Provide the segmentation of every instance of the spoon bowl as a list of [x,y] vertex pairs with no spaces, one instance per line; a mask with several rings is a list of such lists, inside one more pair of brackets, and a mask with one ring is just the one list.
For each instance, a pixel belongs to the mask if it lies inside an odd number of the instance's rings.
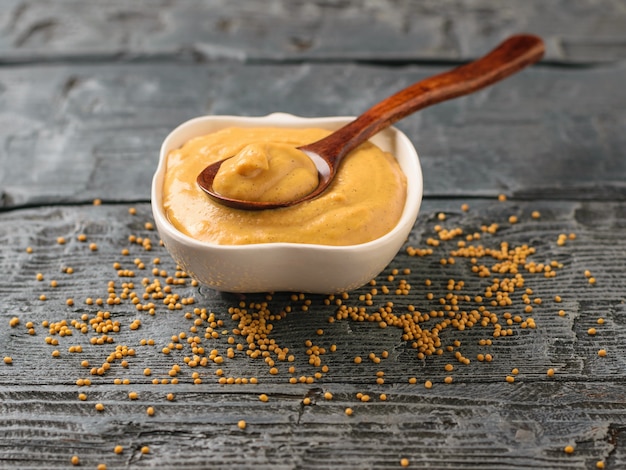
[[222,164],[226,159],[207,166],[197,177],[197,184],[214,200],[224,205],[243,210],[258,210],[279,208],[294,205],[318,196],[330,185],[343,158],[350,152],[377,133],[403,118],[421,109],[459,96],[466,95],[499,81],[540,60],[544,53],[544,44],[540,38],[534,35],[522,34],[510,37],[486,55],[474,61],[451,70],[420,81],[406,88],[375,105],[357,118],[321,140],[297,148],[307,154],[315,164],[319,177],[318,187],[310,193],[295,200],[274,202],[251,201],[227,197],[214,190],[213,182]]

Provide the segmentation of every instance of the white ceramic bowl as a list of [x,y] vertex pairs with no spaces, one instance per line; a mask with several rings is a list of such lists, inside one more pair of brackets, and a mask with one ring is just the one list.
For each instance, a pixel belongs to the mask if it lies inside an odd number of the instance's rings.
[[269,127],[302,128],[315,127],[334,130],[355,118],[349,117],[304,118],[282,113],[276,113],[261,117],[205,116],[187,121],[172,131],[162,143],[159,163],[152,182],[152,210],[159,234],[170,254],[190,275],[201,283],[219,291],[244,293],[285,291],[328,294],[352,290],[367,283],[384,269],[396,255],[408,236],[416,220],[423,194],[422,173],[416,150],[404,133],[392,127],[380,132],[370,140],[381,148],[394,154],[407,178],[408,188],[407,201],[398,224],[387,234],[371,242],[347,246],[333,246],[310,244],[280,243],[228,246],[198,241],[180,232],[167,219],[162,204],[162,192],[167,154],[194,137],[208,134],[226,127]]

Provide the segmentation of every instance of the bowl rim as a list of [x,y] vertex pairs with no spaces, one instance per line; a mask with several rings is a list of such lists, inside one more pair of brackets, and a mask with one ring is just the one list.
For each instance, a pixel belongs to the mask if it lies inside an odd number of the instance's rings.
[[423,176],[419,157],[415,147],[406,134],[393,125],[379,132],[391,132],[408,144],[414,175],[408,175],[403,167],[402,170],[407,178],[407,193],[405,203],[400,218],[394,227],[382,236],[367,242],[351,245],[329,245],[309,243],[277,242],[236,245],[224,245],[198,240],[181,232],[167,218],[162,203],[162,187],[166,166],[167,154],[170,150],[171,142],[183,129],[196,125],[201,122],[225,120],[239,122],[251,122],[257,127],[283,125],[299,127],[304,123],[314,124],[323,122],[328,124],[345,123],[354,120],[356,116],[305,117],[283,112],[276,112],[261,116],[211,115],[198,116],[183,122],[169,132],[161,145],[158,164],[152,179],[151,192],[151,202],[152,210],[158,229],[167,231],[168,236],[193,248],[226,251],[248,251],[286,249],[298,249],[321,250],[333,252],[360,252],[366,250],[373,250],[398,236],[398,232],[404,232],[407,224],[414,225],[423,197]]

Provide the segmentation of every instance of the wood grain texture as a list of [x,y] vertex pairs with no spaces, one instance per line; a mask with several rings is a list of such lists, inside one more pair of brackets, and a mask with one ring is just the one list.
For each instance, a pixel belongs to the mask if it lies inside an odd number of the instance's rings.
[[[0,87],[3,104],[0,114],[0,205],[6,208],[25,205],[86,202],[98,197],[110,201],[147,201],[161,142],[172,129],[187,119],[206,114],[263,115],[278,111],[308,116],[357,115],[381,99],[417,81],[447,69],[439,67],[416,67],[394,68],[358,65],[184,65],[162,64],[31,66],[0,69]],[[396,124],[416,145],[424,171],[426,197],[492,197],[502,192],[519,197],[625,200],[626,162],[621,153],[626,144],[626,92],[623,86],[624,65],[604,68],[578,69],[531,68],[485,90],[422,111]]]
[[[271,337],[295,356],[293,363],[278,363],[279,374],[273,376],[261,359],[252,359],[241,352],[221,364],[191,369],[182,359],[193,354],[188,344],[166,356],[161,351],[174,335],[189,334],[193,321],[183,315],[194,307],[207,307],[224,323],[219,333],[236,327],[227,311],[229,307],[267,300],[264,295],[229,295],[187,285],[173,287],[184,298],[194,296],[195,304],[175,311],[159,303],[154,316],[136,310],[129,300],[105,307],[122,326],[111,344],[91,345],[90,338],[98,335],[91,331],[58,338],[59,346],[46,344],[42,321],[57,322],[93,318],[100,307],[84,304],[87,297],[107,299],[109,281],[114,281],[119,296],[123,282],[134,281],[138,293],[142,277],[166,279],[152,274],[154,256],[162,259],[158,267],[172,275],[176,267],[157,241],[159,236],[143,227],[150,218],[150,206],[139,203],[136,216],[128,213],[129,204],[36,208],[0,213],[1,312],[0,355],[13,357],[12,365],[0,364],[0,468],[65,467],[75,453],[88,468],[104,462],[111,468],[253,468],[398,468],[401,457],[410,458],[412,468],[588,468],[601,459],[617,468],[624,464],[622,432],[626,427],[624,344],[626,245],[620,231],[626,224],[624,203],[471,200],[469,212],[461,211],[462,200],[427,200],[406,246],[426,247],[438,224],[472,233],[485,224],[500,223],[497,234],[483,236],[479,243],[496,248],[505,240],[513,247],[527,243],[537,249],[533,261],[563,263],[555,279],[525,273],[526,285],[541,302],[532,313],[537,329],[524,329],[515,324],[513,336],[493,339],[493,346],[479,346],[478,341],[489,337],[493,329],[476,326],[465,331],[445,330],[441,336],[445,347],[461,341],[452,351],[420,360],[397,328],[347,320],[327,323],[338,307],[324,304],[324,296],[307,296],[311,303],[306,312],[301,310],[304,300],[277,292],[269,302],[269,309],[276,313],[291,305],[293,312],[275,322]],[[377,279],[377,288],[392,287],[403,277],[412,287],[408,295],[378,294],[370,310],[394,301],[394,310],[403,311],[411,304],[421,311],[437,310],[449,279],[465,280],[464,293],[478,296],[491,281],[473,275],[469,260],[458,257],[454,265],[439,264],[456,246],[456,241],[443,242],[430,256],[412,257],[403,250]],[[288,384],[289,377],[311,376],[320,369],[308,364],[306,340],[327,348],[336,343],[338,351],[322,356],[330,371],[312,384]],[[126,368],[116,360],[104,375],[93,375],[80,364],[82,359],[98,367],[119,344],[136,349]],[[258,377],[257,385],[218,385],[215,371],[220,367],[231,377]],[[202,341],[205,348],[226,352],[228,336],[244,340],[230,333]],[[166,379],[173,364],[181,364],[180,384],[151,384],[153,378]],[[522,291],[515,292],[511,307],[494,309],[501,316],[505,310],[523,315]],[[152,252],[128,241],[130,234],[153,239]],[[344,299],[345,305],[364,305],[357,297],[370,291],[367,286]],[[119,278],[113,263],[118,261],[124,269],[135,269],[136,278]],[[370,351],[381,357],[383,350],[390,354],[377,365],[367,359]],[[556,243],[561,233],[578,235],[561,247]],[[472,360],[469,365],[460,364],[453,355],[457,350]],[[386,279],[393,269],[411,268],[411,273]],[[476,361],[476,355],[489,352],[495,357],[491,363]],[[513,385],[504,380],[515,366],[520,371]],[[80,378],[92,378],[93,385],[80,387],[74,383]],[[588,284],[585,269],[597,276],[596,285]],[[355,398],[358,392],[372,395],[366,404]],[[376,384],[376,371],[384,371],[385,384]],[[114,385],[114,378],[129,378],[130,385]],[[147,263],[145,271],[136,269],[135,257]],[[83,345],[82,353],[67,352],[70,345]],[[561,450],[570,443],[577,447],[571,456]],[[199,372],[202,384],[192,384],[193,371]],[[143,322],[138,330],[128,328],[136,318]],[[34,322],[35,335],[28,334],[26,322]],[[236,425],[241,418],[249,424],[243,432]],[[21,318],[18,326],[7,326],[13,316]],[[115,444],[124,446],[123,454],[112,453]],[[599,348],[607,348],[608,357],[597,357]],[[269,403],[259,402],[261,392],[269,395]],[[141,339],[153,339],[156,344],[141,346]],[[442,383],[447,375],[455,377],[452,385]],[[520,222],[510,225],[508,216],[516,215]],[[79,233],[87,234],[87,242],[76,241]],[[424,380],[432,380],[433,389],[424,389]],[[155,416],[147,416],[146,407],[154,406]],[[589,327],[598,328],[595,337],[586,333]],[[150,454],[139,453],[143,445],[150,446]],[[138,392],[138,400],[127,398],[130,391]],[[556,370],[554,378],[545,376],[548,368]],[[353,407],[354,415],[345,416],[344,408]],[[94,404],[103,403],[106,409],[96,412]],[[453,372],[443,370],[446,363],[454,364]],[[535,210],[542,212],[538,220],[529,215]],[[387,393],[388,401],[379,401],[379,393]],[[323,399],[326,391],[333,393],[333,400]],[[358,365],[352,360],[358,355],[365,359]],[[55,348],[61,352],[57,359],[50,356]],[[88,249],[91,242],[98,244],[98,251]],[[306,396],[312,400],[311,406],[301,403]],[[288,373],[288,365],[296,366],[295,374]],[[174,402],[164,396],[175,392]],[[75,273],[62,272],[69,265]]]
[[123,0],[111,0],[102,3],[95,9],[79,0],[49,0],[34,2],[23,0],[5,0],[0,16],[0,60],[10,63],[39,61],[94,60],[118,61],[171,60],[179,62],[224,60],[245,61],[281,61],[290,60],[349,61],[353,60],[398,62],[462,60],[479,56],[507,36],[522,32],[534,33],[544,37],[548,45],[546,60],[563,63],[599,63],[625,59],[626,53],[625,13],[622,0],[562,0],[546,2],[535,0],[522,2],[434,0],[416,2],[408,0],[382,0],[375,2],[356,0],[325,1],[279,0],[256,2],[213,0],[194,0],[186,2],[138,0],[130,4]]

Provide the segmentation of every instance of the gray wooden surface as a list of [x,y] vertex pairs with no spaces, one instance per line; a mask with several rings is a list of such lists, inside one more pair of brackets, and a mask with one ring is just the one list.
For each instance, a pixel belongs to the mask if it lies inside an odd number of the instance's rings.
[[[0,468],[72,468],[71,458],[78,455],[81,468],[273,468],[401,468],[401,458],[409,459],[409,468],[433,469],[534,468],[578,469],[626,467],[626,333],[626,154],[626,64],[626,4],[622,1],[497,2],[493,0],[421,2],[397,1],[137,2],[107,1],[95,6],[68,0],[34,2],[3,0],[0,15],[0,357],[11,356],[12,364],[0,363]],[[536,329],[512,325],[513,335],[493,339],[491,326],[442,331],[443,355],[420,358],[398,328],[344,319],[328,323],[339,308],[318,295],[294,300],[289,293],[275,293],[267,305],[274,314],[292,308],[283,319],[273,319],[271,338],[294,355],[294,363],[277,362],[278,374],[241,351],[219,365],[191,368],[183,360],[194,353],[184,339],[182,349],[167,355],[160,350],[192,325],[185,312],[204,307],[222,321],[218,338],[202,340],[207,353],[214,348],[225,355],[235,326],[228,308],[266,301],[265,295],[224,295],[186,283],[171,289],[196,303],[175,311],[158,302],[154,316],[136,309],[128,298],[117,305],[88,305],[84,299],[107,299],[110,280],[120,295],[123,282],[133,281],[138,294],[143,293],[142,278],[166,280],[153,267],[173,275],[176,267],[145,222],[151,222],[149,186],[160,143],[170,129],[186,119],[203,114],[263,115],[277,110],[307,116],[358,114],[376,101],[417,80],[483,53],[508,34],[523,30],[543,35],[548,46],[545,62],[490,89],[419,113],[398,124],[417,145],[425,175],[425,198],[419,218],[405,247],[427,248],[437,225],[483,235],[478,242],[489,248],[533,246],[535,263],[560,262],[555,279],[525,272],[526,286],[543,302],[524,314],[523,289],[517,289],[508,308],[492,307],[502,320],[505,312],[535,319]],[[377,281],[379,291],[404,279],[412,286],[408,295],[378,294],[369,310],[374,311],[391,301],[399,314],[413,305],[422,312],[440,309],[449,279],[466,281],[461,293],[474,299],[494,280],[476,277],[469,259],[457,256],[454,264],[441,264],[457,247],[457,238],[435,247],[432,256],[409,256],[404,248]],[[101,310],[107,310],[121,324],[112,344],[92,345],[96,332],[51,335],[41,322],[82,321]],[[321,356],[330,370],[312,383],[289,384],[290,377],[312,376],[320,369],[308,364],[307,341],[334,351]],[[99,367],[118,345],[136,349],[125,368],[116,360],[104,375],[91,375],[80,361]],[[229,377],[257,377],[258,384],[218,384],[218,367]],[[153,384],[152,379],[167,379],[173,364],[180,364],[179,384]],[[344,304],[362,307],[367,287],[350,293]],[[128,240],[130,235],[152,239],[152,251]],[[116,263],[137,272],[133,279],[118,277]],[[366,357],[385,351],[390,354],[377,365]],[[483,234],[481,225],[500,224],[496,234]],[[520,369],[513,384],[504,380],[514,367]],[[458,351],[472,362],[462,365],[453,355]],[[385,371],[384,384],[376,384],[377,371]],[[357,399],[357,392],[372,396],[368,403]],[[77,386],[76,381],[91,378],[91,386]],[[561,246],[559,235],[576,234]],[[394,280],[386,279],[393,269],[401,270]],[[46,337],[58,338],[59,345],[46,344]],[[115,379],[129,379],[130,385],[115,385]],[[192,373],[197,371],[203,383],[194,384]],[[476,360],[488,352],[493,362]],[[491,347],[478,344],[491,337]],[[136,257],[147,266],[138,270]]]

